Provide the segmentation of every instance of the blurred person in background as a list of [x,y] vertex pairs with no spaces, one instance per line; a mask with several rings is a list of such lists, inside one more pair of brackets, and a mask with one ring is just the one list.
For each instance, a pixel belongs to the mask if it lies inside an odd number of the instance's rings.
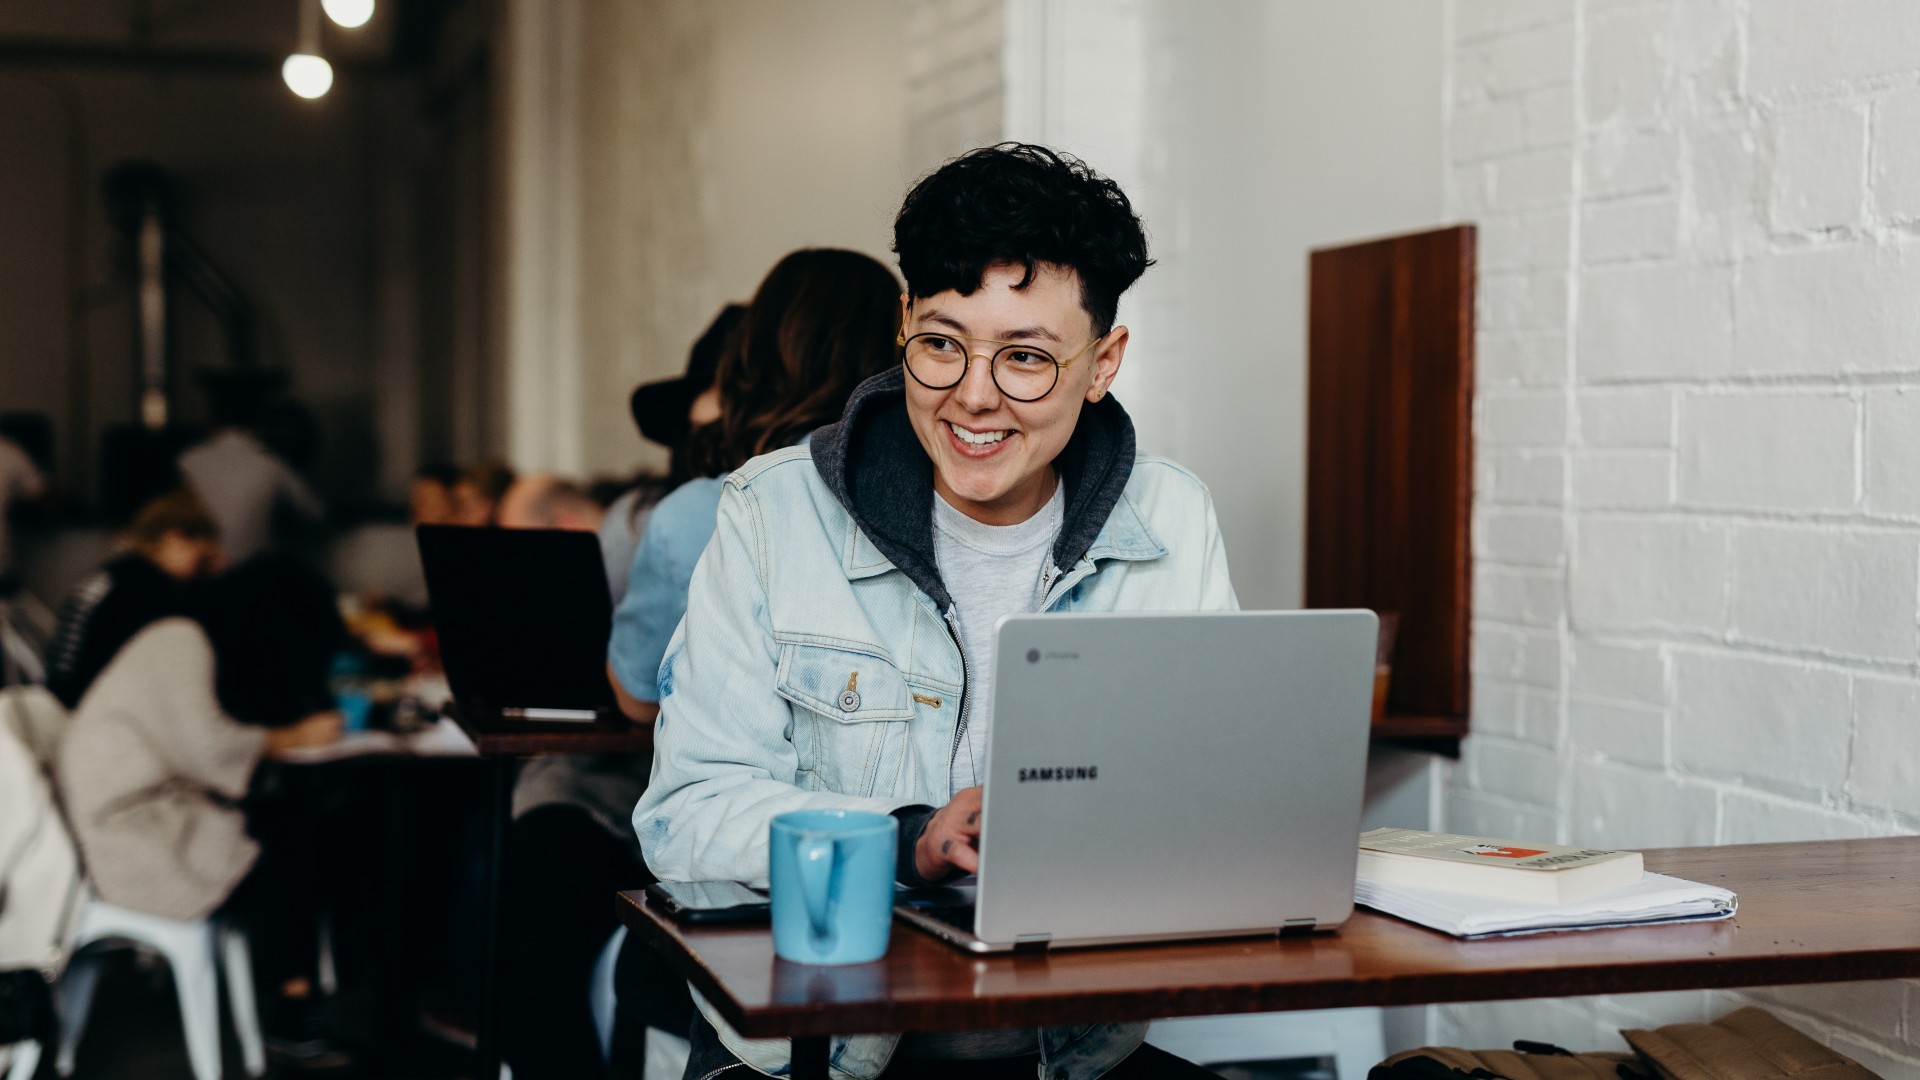
[[433,463],[421,468],[410,483],[409,494],[410,523],[414,525],[429,524],[434,525],[451,523],[454,515],[453,490],[459,479],[459,471],[447,463]]
[[223,557],[215,522],[193,490],[181,488],[150,501],[138,513],[121,540],[125,549],[83,582],[64,602],[53,644],[48,652],[47,688],[70,709],[74,709],[104,667],[135,634],[158,620],[188,613],[188,585],[220,570]]
[[213,435],[179,455],[178,464],[183,480],[197,492],[217,525],[227,560],[237,565],[273,547],[276,515],[283,512],[313,524],[323,520],[326,506],[288,462],[265,443],[260,435],[270,421],[292,414],[288,408],[270,406],[269,399],[282,383],[274,374],[247,370],[203,371],[201,381],[208,396]]
[[719,398],[714,382],[717,365],[729,339],[747,311],[744,305],[730,304],[723,307],[692,346],[685,372],[679,377],[642,384],[631,395],[629,405],[635,423],[644,438],[670,450],[668,474],[661,478],[645,477],[609,503],[599,533],[613,601],[617,606],[625,595],[633,556],[652,510],[658,501],[691,477],[686,456],[690,432],[719,418]]
[[308,801],[273,797],[274,774],[262,762],[339,739],[342,725],[328,689],[328,667],[343,637],[332,588],[321,576],[289,559],[268,556],[241,565],[214,583],[195,618],[164,617],[135,634],[105,667],[74,713],[57,754],[56,781],[96,893],[108,903],[174,920],[193,921],[218,913],[248,926],[267,1037],[279,1052],[307,1058],[332,1051],[316,1031],[313,991],[319,897],[323,884]]
[[[606,1075],[584,997],[588,974],[615,922],[604,901],[609,893],[650,881],[628,821],[646,781],[650,761],[644,754],[543,755],[525,763],[515,785],[503,883],[503,908],[523,931],[507,944],[504,966],[514,1005],[502,1017],[504,1050],[517,1075],[525,1079]],[[720,415],[713,380],[722,349],[746,309],[729,304],[693,345],[685,375],[638,386],[629,403],[642,437],[669,447],[672,465],[665,477],[646,478],[618,496],[604,512],[573,485],[552,476],[530,476],[516,482],[501,500],[498,522],[507,527],[597,529],[611,595],[616,603],[625,589],[633,552],[654,504],[687,476],[687,435]],[[683,992],[651,1015],[678,1035],[692,1016]],[[637,1042],[622,1046],[616,1053],[644,1058],[644,1026]]]
[[597,533],[605,510],[580,487],[569,480],[550,474],[527,474],[516,479],[499,500],[494,522],[501,527],[559,529]]
[[657,711],[657,674],[670,637],[684,614],[693,567],[712,534],[724,476],[754,456],[791,445],[822,425],[836,420],[856,384],[894,364],[899,316],[899,284],[886,267],[861,253],[836,249],[807,249],[788,254],[764,278],[715,376],[720,417],[690,435],[688,458],[692,479],[663,500],[655,509],[630,568],[626,594],[616,613],[608,660],[609,678],[628,717],[650,721]]
[[[692,570],[713,533],[724,477],[753,457],[803,441],[814,429],[837,420],[857,385],[898,362],[896,343],[901,310],[899,282],[885,266],[864,254],[838,249],[806,249],[786,255],[763,279],[716,372],[719,418],[691,432],[687,466],[694,477],[656,505],[632,563],[627,593],[617,610],[608,661],[609,676],[624,711],[634,719],[651,720],[658,712],[657,674],[668,643],[686,611]],[[685,984],[638,937],[630,937],[616,969],[615,1071],[638,1076],[646,1025],[681,1033],[693,1019]]]
[[510,466],[498,461],[484,461],[469,467],[462,472],[451,488],[452,513],[448,524],[483,526],[495,524],[499,502],[515,481],[515,472]]
[[[603,898],[617,889],[638,887],[650,881],[627,819],[645,784],[650,761],[644,754],[543,755],[527,761],[516,780],[503,876],[502,907],[517,924],[533,930],[509,940],[503,964],[512,1005],[502,1018],[504,1056],[522,1078],[601,1076],[607,1074],[584,998],[587,976],[614,924]],[[673,464],[665,477],[646,479],[614,499],[606,511],[589,510],[582,492],[559,478],[535,475],[516,482],[501,500],[498,522],[512,527],[597,529],[611,594],[617,604],[639,534],[660,496],[685,478],[687,433],[718,415],[711,381],[720,349],[744,309],[734,304],[723,310],[694,345],[685,376],[638,386],[629,405],[643,437],[669,444]],[[683,1004],[665,1022],[677,1033],[691,1018]],[[639,1044],[619,1050],[644,1059],[644,1031]]]
[[10,439],[0,434],[0,598],[7,594],[12,576],[9,517],[11,508],[16,501],[42,498],[46,493],[46,482],[26,451]]

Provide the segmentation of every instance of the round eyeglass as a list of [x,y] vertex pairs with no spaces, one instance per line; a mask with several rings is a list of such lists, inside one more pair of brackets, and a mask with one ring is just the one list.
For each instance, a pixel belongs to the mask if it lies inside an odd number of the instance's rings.
[[1001,393],[1013,401],[1034,402],[1047,396],[1058,382],[1060,371],[1079,359],[1106,335],[1097,336],[1066,360],[1057,360],[1051,353],[1034,345],[936,332],[923,332],[900,340],[907,372],[927,389],[944,390],[960,385],[974,356],[967,344],[977,342],[1000,346],[989,358],[990,376]]

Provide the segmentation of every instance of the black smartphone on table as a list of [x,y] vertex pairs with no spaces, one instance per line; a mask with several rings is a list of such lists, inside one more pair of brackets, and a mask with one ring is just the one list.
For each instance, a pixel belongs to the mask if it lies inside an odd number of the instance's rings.
[[735,881],[708,881],[704,882],[656,882],[647,886],[645,891],[651,901],[659,904],[675,921],[691,924],[749,924],[767,922],[770,917],[770,903],[766,893]]

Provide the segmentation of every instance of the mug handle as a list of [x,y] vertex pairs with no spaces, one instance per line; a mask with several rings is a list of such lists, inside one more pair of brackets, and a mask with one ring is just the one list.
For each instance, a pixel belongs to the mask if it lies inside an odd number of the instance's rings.
[[833,838],[803,837],[798,841],[796,861],[799,879],[809,918],[814,947],[821,952],[831,951],[835,934],[829,915],[836,858],[836,842]]

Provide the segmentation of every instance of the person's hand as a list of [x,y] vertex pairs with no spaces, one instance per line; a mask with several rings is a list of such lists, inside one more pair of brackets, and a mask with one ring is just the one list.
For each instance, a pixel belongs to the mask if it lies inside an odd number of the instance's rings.
[[920,876],[929,881],[939,881],[955,872],[974,873],[978,868],[978,846],[983,788],[975,786],[958,791],[949,803],[937,811],[928,821],[916,844],[915,865]]
[[329,710],[313,714],[298,722],[283,728],[271,729],[267,736],[267,753],[275,757],[292,750],[332,744],[341,740],[344,729],[344,718],[338,710]]

